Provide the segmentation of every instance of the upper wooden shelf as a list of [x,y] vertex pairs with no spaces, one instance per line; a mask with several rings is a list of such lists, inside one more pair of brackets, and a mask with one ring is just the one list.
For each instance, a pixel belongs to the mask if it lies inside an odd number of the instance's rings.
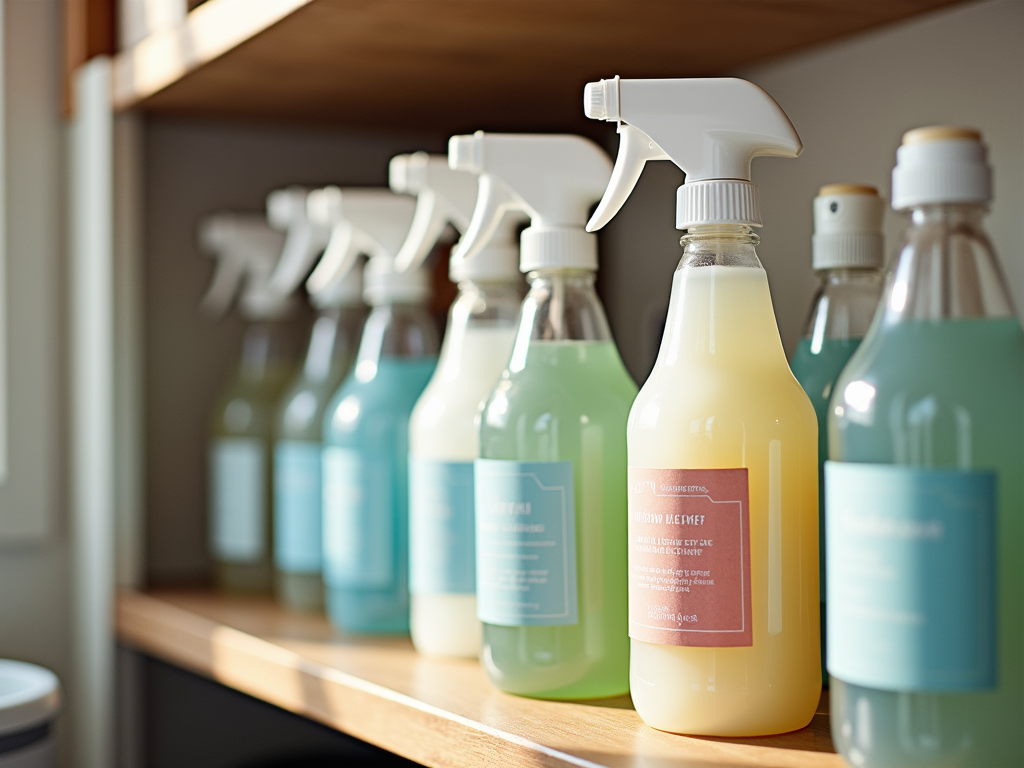
[[842,768],[841,758],[832,752],[825,698],[810,727],[780,736],[751,739],[690,738],[657,731],[643,724],[627,698],[571,703],[533,700],[503,694],[491,687],[477,662],[430,659],[416,655],[407,639],[337,637],[324,617],[289,612],[268,600],[225,597],[209,593],[122,593],[117,604],[117,634],[122,641],[152,655],[210,677],[240,691],[321,722],[414,761],[439,768],[506,768],[510,766],[643,768]]
[[265,118],[420,130],[557,129],[583,124],[581,87],[590,80],[619,75],[626,77],[703,76],[725,74],[752,63],[922,13],[963,0],[886,0],[882,2],[851,2],[847,0],[208,0],[190,13],[183,28],[152,36],[115,58],[114,102],[117,109],[138,107],[156,112],[221,117]]

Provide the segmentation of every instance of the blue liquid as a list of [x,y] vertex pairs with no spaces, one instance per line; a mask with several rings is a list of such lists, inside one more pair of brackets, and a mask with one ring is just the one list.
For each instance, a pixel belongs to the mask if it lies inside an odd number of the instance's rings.
[[821,608],[821,653],[823,681],[827,684],[826,659],[826,601],[824,491],[824,463],[829,459],[827,420],[829,402],[837,380],[849,360],[861,342],[861,338],[839,339],[823,339],[817,352],[813,351],[812,340],[804,337],[799,343],[791,363],[792,371],[811,401],[818,421],[819,497],[819,577]]
[[[416,358],[382,358],[376,363],[361,363],[347,379],[328,405],[324,423],[324,443],[327,450],[333,447],[351,449],[351,455],[374,470],[356,473],[357,481],[353,492],[369,502],[359,508],[359,515],[384,516],[375,522],[363,520],[362,531],[387,530],[387,540],[346,542],[350,549],[360,552],[379,552],[384,549],[389,572],[375,577],[373,586],[361,585],[349,578],[339,576],[339,563],[333,562],[331,542],[325,541],[324,577],[327,588],[327,613],[334,624],[348,631],[363,633],[405,633],[409,625],[408,564],[408,432],[411,412],[435,368],[436,357]],[[387,488],[373,487],[382,477]]]
[[[834,460],[995,472],[997,476],[998,606],[998,684],[996,690],[971,693],[904,693],[856,686],[831,678],[832,733],[837,748],[851,765],[873,768],[1016,768],[1024,764],[1024,527],[1024,336],[1017,318],[905,322],[879,330],[860,347],[838,381],[829,424],[831,454]],[[858,382],[859,392],[872,391],[871,400],[857,411],[842,396],[850,382]]]

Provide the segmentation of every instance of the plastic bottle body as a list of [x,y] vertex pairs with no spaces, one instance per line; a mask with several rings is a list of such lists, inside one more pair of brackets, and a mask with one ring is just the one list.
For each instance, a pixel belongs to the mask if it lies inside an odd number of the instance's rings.
[[[788,368],[776,326],[767,279],[754,252],[755,239],[746,228],[708,228],[684,237],[686,250],[674,277],[667,323],[659,356],[630,413],[628,432],[629,468],[705,470],[745,468],[748,480],[751,642],[743,647],[724,647],[664,644],[631,639],[631,693],[639,715],[654,728],[683,733],[725,736],[750,736],[796,730],[810,722],[820,697],[816,429],[813,407]],[[731,576],[719,571],[716,581]]]
[[279,600],[293,608],[310,611],[321,610],[323,606],[321,453],[323,420],[328,402],[349,372],[354,359],[366,311],[360,307],[327,308],[320,311],[313,325],[304,363],[285,392],[278,407],[274,462],[275,590]]
[[[450,312],[448,326],[435,373],[414,408],[410,424],[410,460],[426,472],[444,471],[443,464],[471,478],[472,464],[478,455],[479,410],[507,365],[515,337],[521,294],[518,282],[482,283],[464,282]],[[417,472],[410,473],[412,539],[410,543],[411,573],[411,606],[410,625],[413,642],[419,652],[434,656],[477,657],[482,637],[476,603],[472,523],[472,488],[465,489],[462,508],[453,511],[452,498],[440,500],[444,509],[416,505],[432,495],[428,477],[419,489]],[[448,527],[463,524],[467,531],[447,531]]]
[[355,366],[328,406],[323,425],[324,573],[329,618],[339,627],[356,633],[405,633],[409,629],[408,560],[408,441],[410,413],[437,365],[437,331],[428,312],[418,304],[376,305],[366,321]]
[[268,592],[272,589],[273,531],[271,508],[273,489],[271,456],[275,430],[275,413],[282,391],[294,373],[294,362],[291,330],[283,320],[263,320],[251,322],[245,331],[241,366],[217,403],[212,424],[209,461],[210,504],[210,543],[215,565],[216,582],[220,588],[231,591]]
[[[831,679],[833,739],[849,764],[874,768],[951,768],[1020,766],[1024,760],[1024,732],[1019,721],[1024,702],[1024,570],[1019,555],[1024,545],[1024,484],[1020,469],[1024,461],[1024,334],[1014,314],[1001,273],[980,224],[982,207],[974,205],[932,205],[915,210],[870,333],[838,380],[829,415],[830,456],[837,462],[945,471],[956,477],[988,472],[995,474],[995,549],[985,559],[996,564],[994,605],[995,629],[996,656],[995,685],[960,691],[936,689],[882,689]],[[928,626],[936,636],[948,634],[949,626]],[[942,621],[962,622],[953,615]]]
[[[505,691],[533,697],[575,699],[614,696],[628,691],[628,650],[626,640],[626,558],[623,543],[626,527],[625,422],[636,388],[621,362],[593,287],[592,271],[553,270],[530,274],[531,290],[524,301],[517,338],[509,366],[485,405],[480,428],[481,459],[570,465],[575,505],[571,511],[573,571],[567,574],[578,610],[574,623],[503,624],[487,621],[481,595],[481,616],[484,620],[482,662],[493,684]],[[481,490],[477,473],[478,591],[482,596],[480,563],[489,556],[480,550]]]
[[820,553],[819,584],[821,604],[821,624],[822,672],[825,677],[826,605],[825,601],[824,514],[824,464],[828,459],[827,415],[829,402],[838,377],[866,334],[878,303],[882,285],[882,274],[876,269],[833,269],[822,271],[819,285],[805,330],[791,361],[791,369],[810,399],[818,421],[819,499],[819,549]]

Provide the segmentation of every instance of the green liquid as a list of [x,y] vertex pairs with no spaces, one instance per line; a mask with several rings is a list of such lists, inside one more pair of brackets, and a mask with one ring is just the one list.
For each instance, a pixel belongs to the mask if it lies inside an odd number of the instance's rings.
[[826,663],[826,599],[824,493],[824,463],[829,459],[827,421],[829,403],[836,382],[845,366],[861,342],[861,338],[841,339],[823,339],[819,351],[813,351],[811,338],[802,338],[791,362],[792,371],[811,401],[817,418],[819,435],[818,444],[819,474],[819,578],[821,607],[821,652],[823,680],[827,682]]
[[514,627],[485,624],[482,658],[493,684],[505,691],[534,697],[575,699],[609,697],[628,692],[627,579],[627,495],[626,420],[637,390],[623,365],[613,342],[530,342],[524,369],[505,374],[488,400],[481,426],[481,457],[525,461],[573,461],[579,621],[577,625]]
[[[995,691],[969,694],[897,693],[864,688],[831,679],[832,732],[837,747],[850,764],[872,768],[1018,768],[1024,764],[1024,516],[1024,334],[1017,319],[982,319],[935,322],[909,322],[882,329],[858,350],[836,385],[840,394],[851,381],[862,381],[876,388],[871,409],[863,415],[850,410],[829,419],[830,451],[836,460],[995,471],[998,478],[999,637],[998,686]],[[844,405],[839,394],[833,405]]]

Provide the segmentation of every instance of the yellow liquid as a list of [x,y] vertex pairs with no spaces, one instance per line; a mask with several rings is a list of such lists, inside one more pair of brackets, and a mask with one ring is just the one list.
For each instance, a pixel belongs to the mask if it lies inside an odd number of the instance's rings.
[[655,368],[633,405],[628,424],[628,459],[630,467],[671,469],[748,468],[753,640],[752,647],[710,648],[657,645],[631,639],[631,692],[637,711],[650,726],[671,732],[725,736],[753,736],[791,731],[808,725],[820,698],[817,427],[813,407],[789,369],[778,333],[765,271],[757,267],[687,266],[676,270],[664,339]]

